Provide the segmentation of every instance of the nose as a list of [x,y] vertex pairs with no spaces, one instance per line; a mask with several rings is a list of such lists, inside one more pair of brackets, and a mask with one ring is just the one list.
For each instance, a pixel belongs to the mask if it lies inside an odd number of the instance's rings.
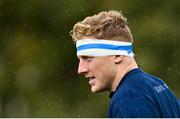
[[78,70],[78,74],[84,74],[88,72],[87,63],[82,61],[81,59],[79,62]]

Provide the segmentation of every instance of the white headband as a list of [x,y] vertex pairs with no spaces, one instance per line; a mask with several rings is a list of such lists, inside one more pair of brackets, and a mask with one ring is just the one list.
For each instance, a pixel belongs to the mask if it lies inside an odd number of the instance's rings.
[[134,56],[132,49],[132,43],[128,42],[115,41],[109,40],[93,39],[84,39],[80,40],[77,40],[76,44],[77,52],[77,56],[83,56],[81,55],[88,56],[103,56],[118,55],[122,55],[131,57],[135,57]]

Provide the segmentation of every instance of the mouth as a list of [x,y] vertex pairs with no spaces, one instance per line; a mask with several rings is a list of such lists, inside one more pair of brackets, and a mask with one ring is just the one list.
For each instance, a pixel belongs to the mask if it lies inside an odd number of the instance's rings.
[[95,79],[96,78],[92,76],[93,77],[85,77],[90,81]]
[[95,85],[95,77],[86,77],[89,81],[89,85],[91,86]]

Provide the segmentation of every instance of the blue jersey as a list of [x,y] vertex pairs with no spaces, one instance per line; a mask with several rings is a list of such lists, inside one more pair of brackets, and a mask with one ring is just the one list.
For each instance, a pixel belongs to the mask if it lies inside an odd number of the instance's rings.
[[166,84],[160,79],[144,72],[138,68],[132,70],[125,75],[116,89],[115,93],[111,93],[111,100],[108,115],[108,117],[113,118],[117,117],[121,118],[124,117],[128,118],[132,117],[147,118],[145,117],[152,118],[160,118],[164,117],[165,118],[172,117],[170,118],[176,117],[176,118],[180,117],[180,100],[176,98],[176,97]]

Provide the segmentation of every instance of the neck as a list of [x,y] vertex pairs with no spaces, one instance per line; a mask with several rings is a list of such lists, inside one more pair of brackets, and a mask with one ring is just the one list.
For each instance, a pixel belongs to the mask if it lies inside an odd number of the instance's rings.
[[114,80],[110,91],[112,92],[115,91],[118,85],[122,79],[125,75],[127,73],[132,70],[136,68],[138,68],[138,66],[134,58],[128,57],[124,57],[121,63],[119,64],[118,64],[116,73],[115,78]]

